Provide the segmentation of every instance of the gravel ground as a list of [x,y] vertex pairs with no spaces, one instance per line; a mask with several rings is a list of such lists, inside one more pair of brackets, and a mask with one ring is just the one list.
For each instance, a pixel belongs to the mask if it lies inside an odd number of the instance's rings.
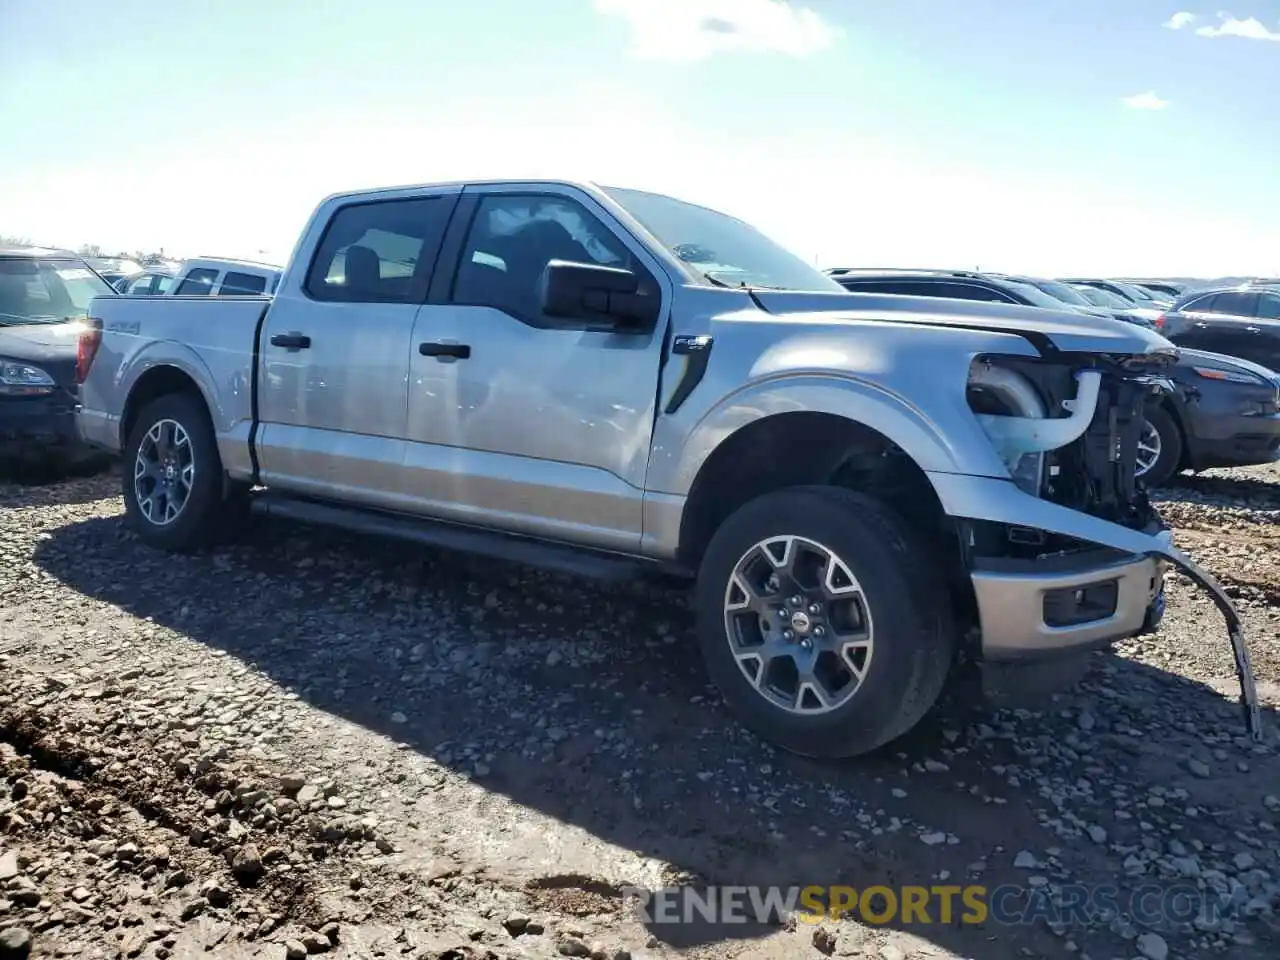
[[[1246,740],[1228,641],[1211,601],[1175,576],[1162,630],[1101,656],[1079,688],[1034,712],[974,713],[955,690],[916,732],[875,756],[838,764],[803,761],[765,746],[730,720],[700,669],[682,597],[649,585],[590,585],[512,566],[275,523],[260,524],[245,542],[197,557],[171,558],[146,550],[124,532],[115,475],[0,489],[0,956],[139,957],[475,957],[885,957],[1274,957],[1280,954],[1280,745],[1274,736],[1280,692],[1280,472],[1270,467],[1184,478],[1159,502],[1180,543],[1227,585],[1243,612],[1270,728],[1265,746]],[[623,905],[623,887],[671,884],[1014,884],[1046,907],[1096,885],[1114,885],[1121,912],[1135,890],[1199,890],[1231,908],[1193,921],[1044,911],[1034,923],[802,923],[755,926],[645,926]]]

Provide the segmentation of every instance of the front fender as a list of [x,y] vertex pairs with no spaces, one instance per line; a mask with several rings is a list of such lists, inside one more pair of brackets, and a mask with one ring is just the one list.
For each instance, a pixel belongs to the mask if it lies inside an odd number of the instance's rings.
[[647,487],[652,491],[687,497],[701,467],[720,444],[751,423],[775,415],[794,412],[830,414],[871,428],[897,445],[926,472],[1008,478],[1008,470],[966,403],[962,388],[954,399],[928,412],[884,386],[850,374],[782,374],[750,383],[721,399],[692,426],[683,443],[676,444],[673,437],[657,436]]

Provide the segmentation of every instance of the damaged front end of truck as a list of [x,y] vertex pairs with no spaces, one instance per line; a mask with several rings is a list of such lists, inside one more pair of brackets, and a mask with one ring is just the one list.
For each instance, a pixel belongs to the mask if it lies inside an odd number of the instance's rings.
[[1138,446],[1147,408],[1175,386],[1163,376],[1177,354],[1157,349],[1136,357],[1049,350],[1038,356],[976,356],[970,368],[967,403],[1008,468],[1011,481],[940,473],[929,475],[948,514],[956,521],[963,561],[973,583],[981,640],[981,659],[995,665],[1015,665],[1080,652],[1154,629],[1164,614],[1163,574],[1172,565],[1209,593],[1225,619],[1233,651],[1248,728],[1253,739],[1262,740],[1262,718],[1240,618],[1222,587],[1174,544],[1137,475]]

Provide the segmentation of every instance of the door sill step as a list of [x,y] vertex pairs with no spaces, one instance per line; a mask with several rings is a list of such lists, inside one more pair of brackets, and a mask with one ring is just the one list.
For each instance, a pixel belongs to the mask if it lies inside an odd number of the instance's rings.
[[336,528],[359,534],[383,537],[599,580],[618,582],[658,576],[682,577],[682,572],[657,562],[442,521],[262,491],[254,493],[251,503],[253,513],[304,523]]

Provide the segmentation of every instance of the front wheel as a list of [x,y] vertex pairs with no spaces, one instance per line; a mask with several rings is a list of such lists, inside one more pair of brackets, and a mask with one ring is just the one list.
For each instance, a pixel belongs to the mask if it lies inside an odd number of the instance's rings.
[[1139,439],[1135,475],[1148,487],[1153,488],[1163,486],[1177,473],[1181,463],[1183,448],[1182,437],[1176,422],[1165,408],[1151,405],[1146,411]]
[[187,394],[169,394],[153,400],[141,411],[131,431],[123,455],[122,481],[126,520],[130,528],[149,546],[172,552],[185,552],[211,543],[224,520],[223,471],[212,426],[202,401]]
[[879,502],[855,492],[829,487],[798,487],[767,494],[742,507],[723,524],[709,544],[700,569],[696,597],[701,648],[709,673],[731,708],[756,734],[790,751],[811,757],[847,757],[867,752],[908,732],[927,712],[938,698],[951,664],[953,645],[951,598],[929,550],[898,515]]

